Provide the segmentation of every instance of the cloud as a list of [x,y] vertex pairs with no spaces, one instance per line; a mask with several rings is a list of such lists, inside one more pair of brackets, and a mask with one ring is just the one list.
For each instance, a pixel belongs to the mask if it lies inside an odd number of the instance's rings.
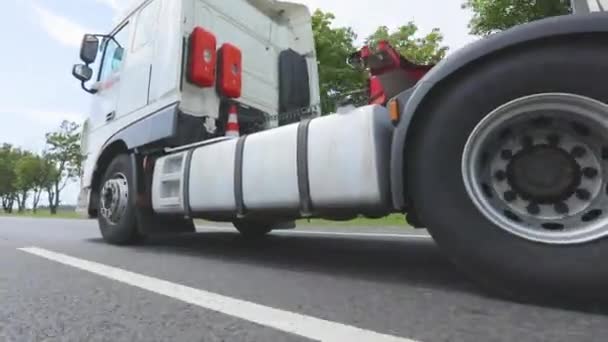
[[134,8],[134,5],[143,2],[140,0],[92,0],[98,3],[106,6],[110,8],[114,12],[113,19],[115,23],[123,19],[124,15],[126,15],[127,11]]
[[78,47],[80,46],[83,35],[88,32],[92,32],[95,30],[88,30],[84,27],[63,16],[57,14],[47,9],[36,4],[31,4],[32,7],[36,14],[43,29],[48,33],[50,37],[62,44],[71,47]]
[[103,4],[111,8],[112,10],[117,11],[125,10],[131,8],[132,8],[136,5],[142,3],[142,0],[93,0],[99,3]]
[[94,0],[97,2],[101,4],[105,5],[109,7],[113,10],[115,11],[123,9],[125,5],[124,4],[125,2],[129,3],[131,1],[119,0]]

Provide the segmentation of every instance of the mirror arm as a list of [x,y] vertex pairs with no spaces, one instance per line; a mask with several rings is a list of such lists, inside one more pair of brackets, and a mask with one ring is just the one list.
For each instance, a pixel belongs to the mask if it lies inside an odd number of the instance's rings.
[[93,89],[87,88],[85,82],[83,82],[85,81],[81,82],[81,85],[82,89],[88,93],[92,94],[96,94],[98,91],[97,89]]
[[93,36],[104,39],[111,39],[119,48],[123,48],[119,42],[115,39],[113,35],[99,34],[90,34]]

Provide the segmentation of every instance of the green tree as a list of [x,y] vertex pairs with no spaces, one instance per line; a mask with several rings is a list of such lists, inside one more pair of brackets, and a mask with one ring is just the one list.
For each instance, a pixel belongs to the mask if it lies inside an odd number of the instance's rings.
[[402,55],[412,62],[419,64],[435,64],[442,60],[445,56],[449,48],[446,46],[442,45],[444,37],[438,28],[433,29],[430,33],[424,36],[418,37],[418,28],[414,22],[410,22],[406,25],[402,26],[391,32],[387,26],[380,26],[374,33],[367,38],[366,42],[369,46],[374,47],[382,40],[386,40]]
[[38,205],[43,191],[48,187],[49,181],[49,177],[52,171],[52,166],[44,159],[38,156],[29,154],[23,157],[18,161],[15,168],[17,175],[17,188],[26,193],[20,197],[21,204],[19,206],[22,211],[25,207],[25,200],[26,202],[28,192],[31,192],[32,198],[32,208],[34,213],[37,212]]
[[547,17],[561,15],[569,13],[571,9],[569,0],[466,0],[462,7],[472,10],[474,14],[469,26],[472,34],[479,35],[487,35],[507,29],[511,27]]
[[76,123],[64,120],[57,131],[46,134],[47,151],[44,156],[48,170],[48,177],[45,185],[48,196],[49,207],[51,214],[56,214],[58,208],[61,203],[60,197],[61,193],[67,184],[75,179],[80,173],[82,162],[82,157],[80,149],[80,137],[81,139],[80,126]]
[[16,192],[18,211],[21,213],[26,210],[26,204],[29,197],[30,191],[34,188],[38,170],[35,169],[36,157],[29,152],[25,151],[17,150],[15,152],[17,157],[14,166],[14,171],[16,175],[14,182],[14,185]]
[[334,112],[336,108],[336,103],[341,94],[361,89],[365,87],[365,75],[360,71],[354,69],[347,65],[346,61],[349,56],[356,50],[355,43],[357,36],[351,28],[345,27],[333,28],[332,26],[335,16],[331,13],[326,13],[318,10],[313,14],[312,21],[312,26],[314,34],[317,59],[319,66],[319,79],[321,94],[321,99],[322,111],[324,114]]
[[16,181],[15,164],[18,158],[15,150],[11,144],[3,144],[0,148],[0,198],[3,210],[8,213],[12,213],[13,208],[16,197],[16,192],[15,185]]

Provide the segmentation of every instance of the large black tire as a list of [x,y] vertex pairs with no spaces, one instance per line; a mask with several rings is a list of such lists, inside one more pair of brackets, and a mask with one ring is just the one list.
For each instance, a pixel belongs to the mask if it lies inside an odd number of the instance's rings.
[[[135,197],[136,191],[131,161],[128,155],[123,154],[115,157],[106,170],[101,182],[99,194],[100,198],[99,203],[100,208],[98,218],[99,227],[103,238],[106,242],[116,245],[130,245],[141,241],[143,237],[138,230],[135,208]],[[102,214],[103,198],[104,194],[102,190],[107,181],[117,177],[118,174],[126,180],[128,189],[128,203],[124,212],[115,223]]]
[[461,167],[464,146],[476,125],[487,115],[498,107],[515,99],[534,94],[554,92],[578,94],[608,103],[608,61],[608,47],[604,39],[577,38],[529,45],[491,58],[465,70],[445,84],[426,105],[412,128],[412,134],[407,142],[406,162],[407,186],[415,209],[444,253],[476,280],[502,294],[523,299],[549,299],[558,296],[579,299],[605,297],[608,283],[608,239],[601,239],[586,243],[563,246],[533,242],[512,234],[494,224],[479,211],[466,192]]
[[273,230],[273,225],[265,222],[259,221],[247,221],[239,220],[232,223],[242,236],[248,239],[259,239],[264,237]]

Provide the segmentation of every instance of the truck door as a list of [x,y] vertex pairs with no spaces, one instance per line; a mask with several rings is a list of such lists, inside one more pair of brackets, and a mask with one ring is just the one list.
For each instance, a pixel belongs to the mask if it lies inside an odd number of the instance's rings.
[[117,105],[120,88],[123,65],[126,58],[126,51],[129,40],[131,27],[128,22],[119,27],[114,33],[114,39],[105,39],[100,46],[102,53],[97,82],[94,87],[97,91],[95,98],[92,104],[91,119],[91,129],[95,129],[99,127],[110,123],[117,119]]
[[145,6],[140,9],[131,22],[132,37],[131,42],[128,47],[128,57],[125,63],[120,88],[120,95],[118,96],[117,113],[120,116],[127,116],[150,103],[151,83],[156,31],[159,26],[158,20],[161,0],[153,0],[148,2]]

